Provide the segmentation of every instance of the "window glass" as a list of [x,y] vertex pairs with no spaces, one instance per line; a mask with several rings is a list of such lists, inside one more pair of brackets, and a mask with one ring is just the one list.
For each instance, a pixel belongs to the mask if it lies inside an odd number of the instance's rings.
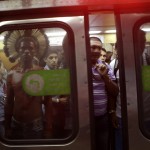
[[70,50],[68,33],[71,35],[68,30],[58,27],[52,27],[50,28],[40,28],[24,29],[5,31],[0,34],[0,80],[1,84],[0,89],[0,135],[2,139],[15,141],[14,143],[18,141],[28,143],[30,139],[33,139],[32,145],[34,142],[41,141],[38,139],[43,139],[51,141],[57,141],[69,138],[73,133],[76,125],[74,124],[75,118],[73,118],[76,106],[73,101],[71,86],[72,72],[73,58],[71,59],[70,54],[73,53],[73,48]]
[[[138,31],[137,32],[137,41],[136,46],[137,44],[136,57],[138,54],[137,63],[137,73],[137,77],[139,77],[137,82],[139,83],[141,80],[141,84],[138,84],[138,97],[140,117],[140,126],[143,133],[143,134],[149,138],[150,138],[150,23],[146,23],[142,25],[141,25]],[[138,75],[139,74],[141,75]]]

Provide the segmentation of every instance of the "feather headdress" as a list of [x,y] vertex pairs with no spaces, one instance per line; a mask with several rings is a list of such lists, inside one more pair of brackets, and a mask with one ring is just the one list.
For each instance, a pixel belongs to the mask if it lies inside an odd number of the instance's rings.
[[15,62],[18,58],[19,57],[18,50],[19,46],[21,41],[26,38],[30,38],[35,44],[37,49],[37,58],[40,60],[45,54],[48,49],[49,45],[49,43],[48,39],[43,30],[39,29],[32,29],[30,30],[18,30],[8,31],[8,32],[5,37],[4,40],[4,51],[7,57],[9,57],[10,62]]

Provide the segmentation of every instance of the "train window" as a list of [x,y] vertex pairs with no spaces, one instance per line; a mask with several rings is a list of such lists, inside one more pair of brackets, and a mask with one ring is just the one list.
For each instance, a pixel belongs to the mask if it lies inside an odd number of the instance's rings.
[[143,134],[148,138],[150,138],[150,31],[150,23],[146,23],[141,25],[136,34],[137,36],[137,41],[136,43],[137,49],[135,53],[136,55],[137,72],[138,94],[139,111],[140,123],[140,127]]
[[[37,25],[27,27],[23,26],[15,29],[10,26],[7,27],[11,30],[5,30],[1,32],[0,37],[0,74],[1,86],[0,111],[3,111],[3,116],[0,116],[1,122],[5,121],[5,125],[1,123],[0,132],[1,140],[7,143],[14,144],[40,144],[44,143],[53,144],[55,143],[60,144],[65,143],[65,141],[72,140],[76,134],[77,130],[77,121],[76,117],[77,107],[75,100],[77,100],[75,92],[76,91],[75,84],[76,76],[75,78],[74,45],[73,32],[64,25],[59,25],[58,22],[54,25],[49,27],[41,27]],[[72,90],[72,86],[74,87],[74,91]]]

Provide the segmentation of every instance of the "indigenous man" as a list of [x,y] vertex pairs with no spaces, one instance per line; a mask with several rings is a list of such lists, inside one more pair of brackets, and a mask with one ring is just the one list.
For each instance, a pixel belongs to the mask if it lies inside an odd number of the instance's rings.
[[[5,45],[4,50],[7,56],[10,57],[10,61],[14,61],[19,58],[18,63],[16,68],[10,71],[7,77],[7,96],[5,108],[5,134],[6,138],[19,139],[30,139],[47,138],[51,137],[52,124],[51,121],[51,99],[45,98],[41,96],[32,96],[28,94],[23,90],[22,83],[22,79],[25,73],[36,70],[42,69],[38,64],[38,63],[44,54],[48,46],[47,38],[41,30],[36,29],[32,30],[18,30],[10,31],[5,38]],[[42,108],[42,104],[43,100],[45,105],[45,113],[43,114]],[[12,53],[12,49],[10,48],[15,48],[13,55]],[[13,38],[15,35],[16,39]],[[12,43],[9,41],[13,41]]]

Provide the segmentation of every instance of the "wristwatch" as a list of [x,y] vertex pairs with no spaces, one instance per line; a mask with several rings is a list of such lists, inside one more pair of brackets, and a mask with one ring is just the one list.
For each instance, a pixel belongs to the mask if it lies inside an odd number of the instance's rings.
[[60,101],[60,99],[55,97],[52,97],[52,102],[59,103]]

